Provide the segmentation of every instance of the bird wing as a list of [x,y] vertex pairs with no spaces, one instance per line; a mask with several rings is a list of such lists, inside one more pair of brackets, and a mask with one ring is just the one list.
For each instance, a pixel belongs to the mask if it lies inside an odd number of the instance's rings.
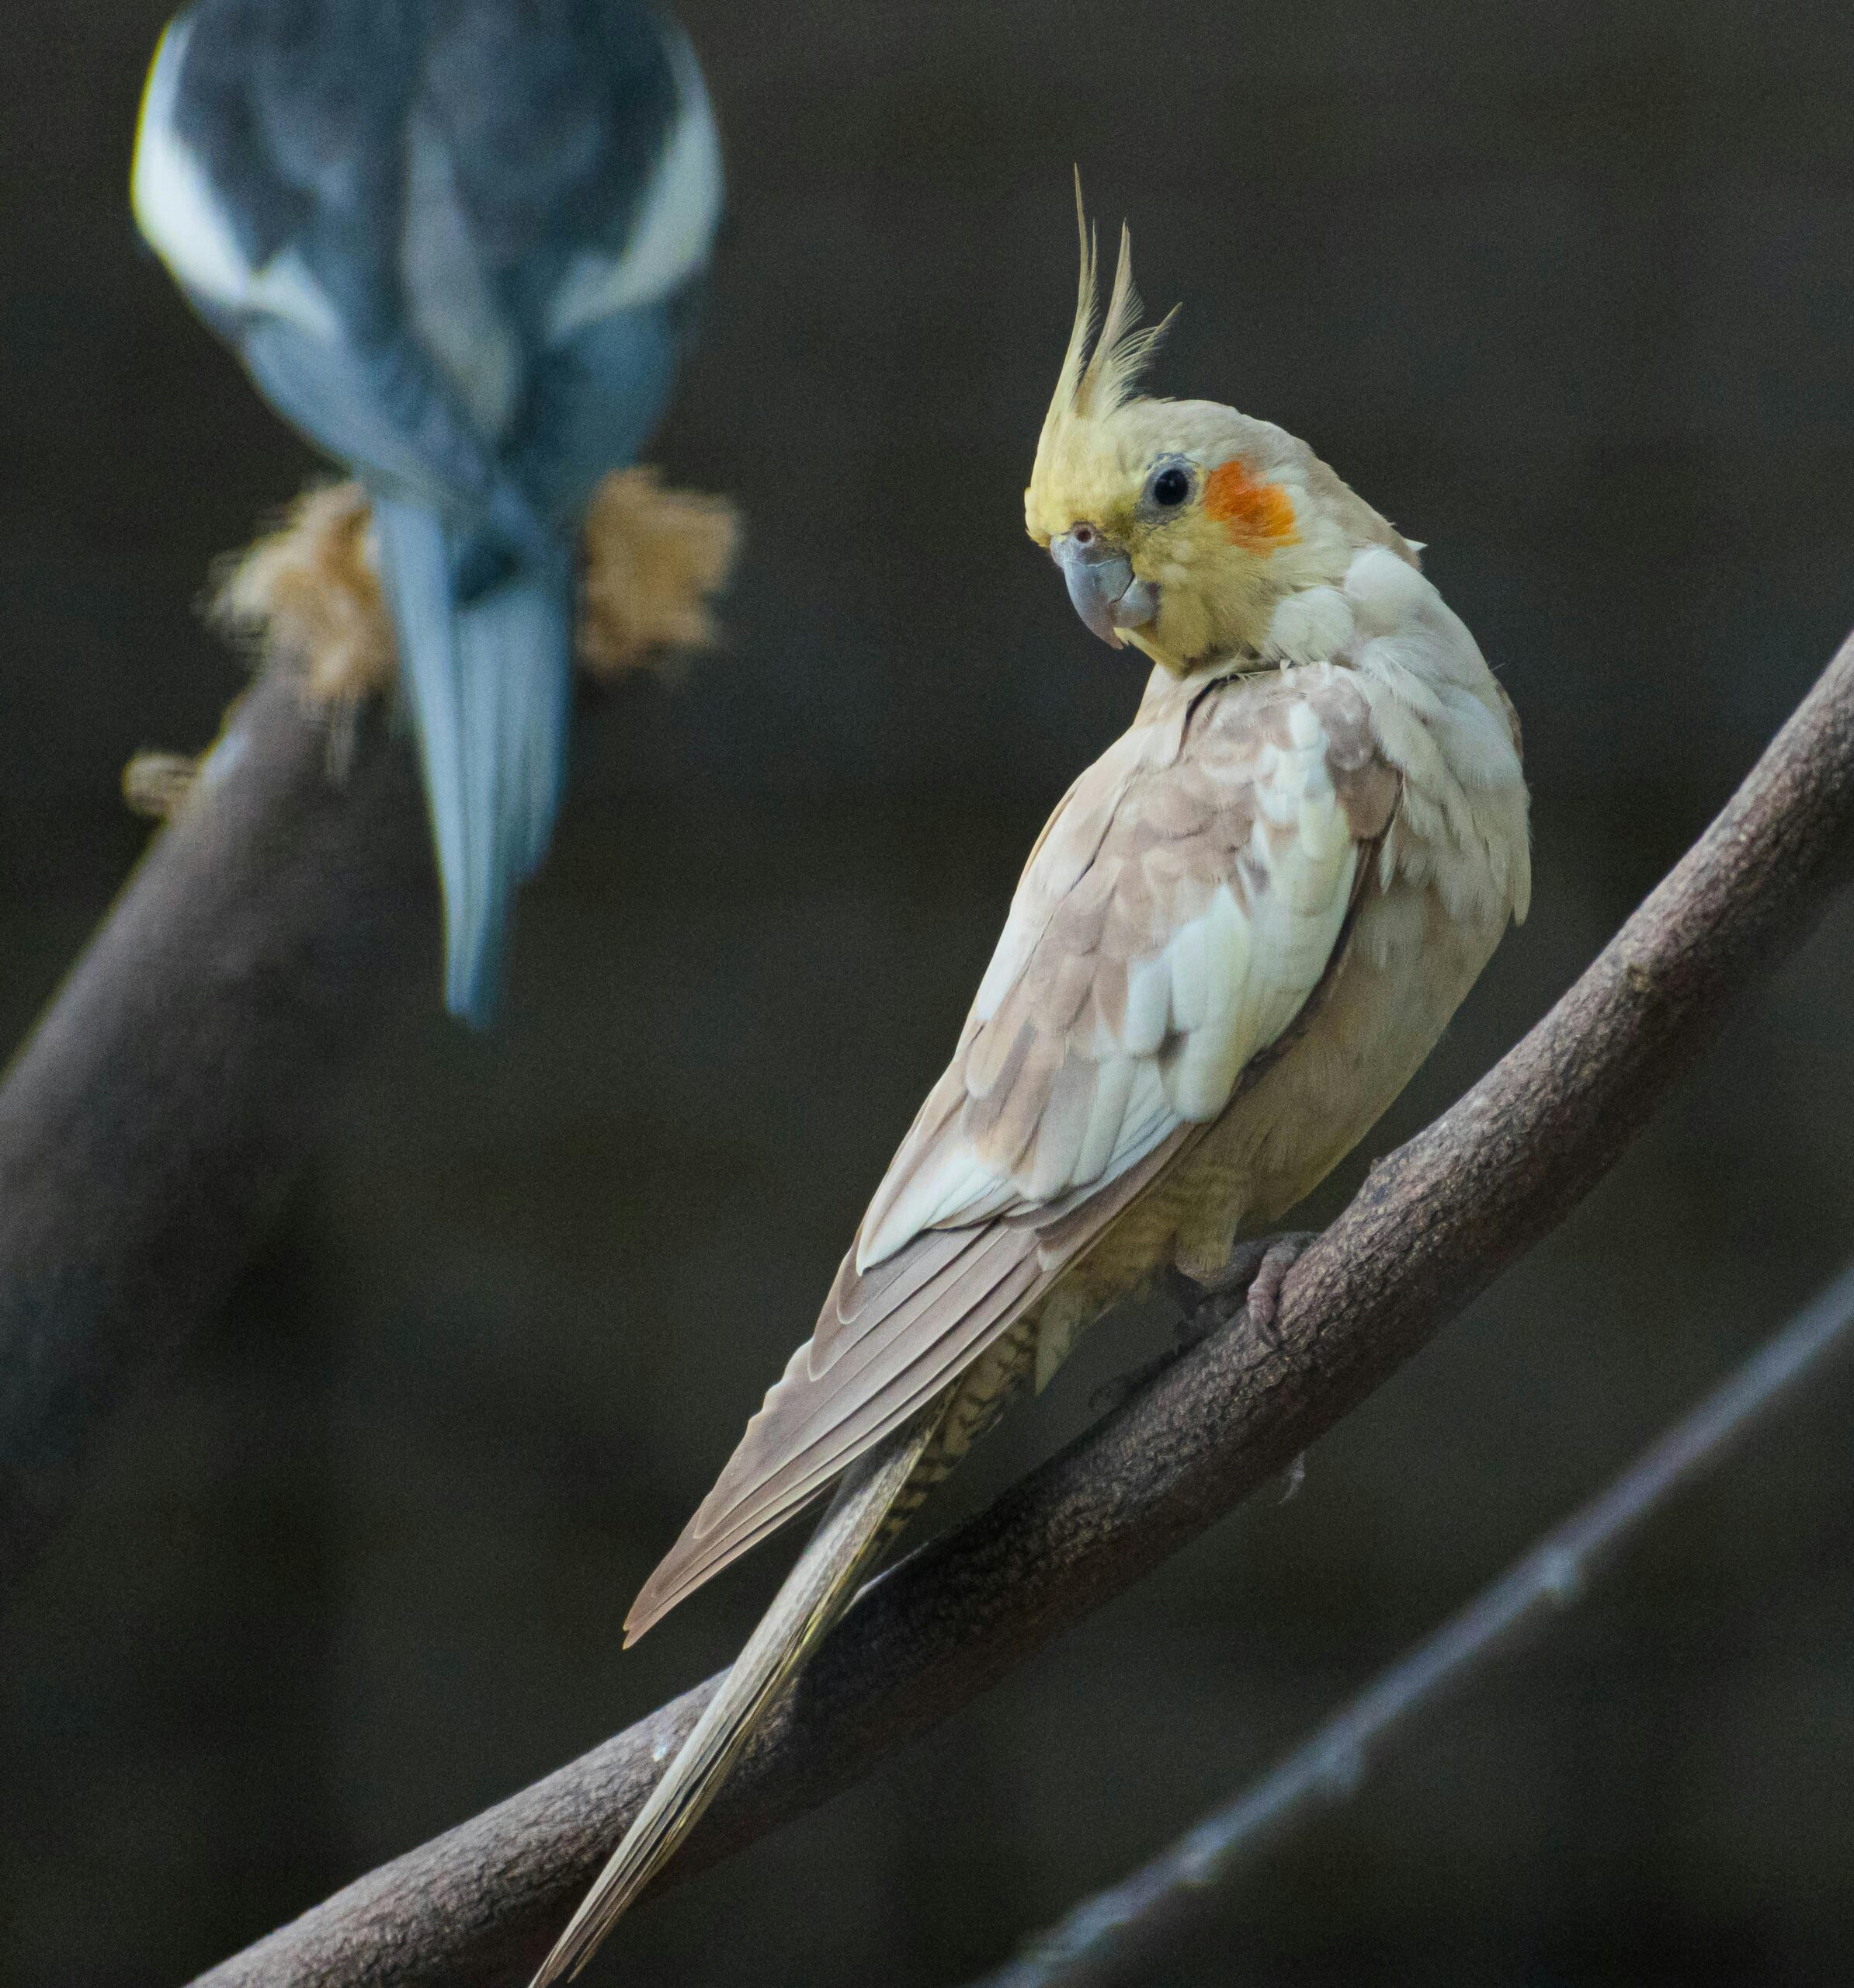
[[[498,450],[533,448],[536,428],[568,433],[614,405],[622,419],[601,467],[630,458],[659,409],[668,371],[658,335],[621,343],[602,398],[576,392],[568,409],[534,405],[531,390],[554,353],[569,354],[569,371],[610,370],[607,351],[572,355],[584,337],[627,315],[666,311],[704,263],[721,199],[718,141],[698,66],[680,32],[643,6],[608,7],[543,28],[513,7],[421,13],[367,5],[290,10],[255,0],[199,0],[163,37],[144,96],[132,185],[138,223],[190,295],[234,345],[277,409],[321,446],[415,500],[475,513],[509,498]],[[558,511],[551,489],[522,485],[528,499]],[[627,397],[633,372],[648,390],[641,414]],[[543,457],[564,445],[550,433],[539,438]]]
[[1109,1224],[1225,1109],[1247,1069],[1293,1027],[1338,954],[1352,904],[1397,803],[1399,778],[1378,750],[1363,694],[1344,668],[1316,665],[1286,676],[1218,683],[1190,698],[1178,692],[1106,753],[1065,795],[1033,851],[953,1061],[925,1103],[870,1205],[811,1339],[795,1352],[707,1499],[639,1597],[626,1626],[634,1639],[696,1586],[771,1531],[947,1385],[1098,1239]]

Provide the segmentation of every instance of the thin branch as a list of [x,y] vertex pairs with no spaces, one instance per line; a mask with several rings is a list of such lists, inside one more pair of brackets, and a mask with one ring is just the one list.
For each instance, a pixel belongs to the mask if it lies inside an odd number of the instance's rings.
[[71,1500],[86,1448],[102,1420],[148,1362],[220,1306],[311,1142],[314,1108],[368,996],[411,939],[436,944],[408,904],[430,903],[422,813],[406,753],[390,746],[379,723],[363,726],[344,780],[328,777],[329,735],[276,676],[262,679],[233,710],[220,742],[0,1084],[0,1605],[5,1605]]
[[[1842,649],[1721,815],[1543,1021],[1444,1117],[1373,1170],[1352,1204],[1298,1263],[1283,1287],[1276,1340],[1258,1346],[1237,1322],[1214,1333],[984,1513],[874,1582],[748,1752],[731,1781],[665,1876],[686,1878],[867,1773],[878,1760],[976,1697],[1056,1633],[1122,1590],[1290,1463],[1566,1215],[1607,1171],[1658,1104],[1714,1038],[1731,1003],[1765,978],[1816,919],[1854,866],[1854,641]],[[705,1702],[712,1680],[498,1806],[376,1871],[202,1978],[212,1985],[464,1988],[517,1979],[537,1960]]]
[[1349,1799],[1382,1743],[1397,1737],[1542,1621],[1581,1598],[1589,1578],[1679,1492],[1724,1461],[1738,1441],[1775,1416],[1854,1342],[1854,1268],[1850,1268],[1584,1508],[1553,1531],[1449,1621],[1406,1654],[1263,1777],[1126,1880],[1079,1906],[976,1988],[1067,1988],[1140,1978],[1235,1875],[1244,1859],[1280,1838],[1318,1808]]

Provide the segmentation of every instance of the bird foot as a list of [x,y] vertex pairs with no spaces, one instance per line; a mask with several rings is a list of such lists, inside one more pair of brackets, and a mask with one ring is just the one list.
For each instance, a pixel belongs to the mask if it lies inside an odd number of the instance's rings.
[[[289,667],[310,704],[320,707],[351,706],[392,688],[398,675],[397,650],[379,578],[369,497],[358,481],[314,488],[292,507],[283,525],[237,557],[220,586],[210,611],[215,621],[264,657]],[[584,525],[577,653],[588,674],[603,681],[720,642],[711,600],[727,582],[740,536],[738,516],[728,499],[663,486],[657,470],[640,465],[608,474],[592,496]],[[506,554],[494,537],[481,538],[460,579],[467,592],[483,592],[498,579]]]
[[1280,1344],[1277,1326],[1280,1292],[1286,1274],[1316,1237],[1318,1232],[1286,1232],[1275,1236],[1246,1239],[1236,1244],[1227,1263],[1208,1279],[1193,1278],[1175,1267],[1168,1273],[1168,1286],[1182,1314],[1179,1330],[1182,1344],[1193,1344],[1245,1312],[1255,1333],[1272,1350]]
[[1280,1292],[1286,1275],[1319,1232],[1290,1232],[1238,1242],[1224,1267],[1205,1281],[1191,1277],[1173,1267],[1165,1274],[1165,1281],[1180,1312],[1175,1328],[1176,1347],[1102,1385],[1091,1396],[1091,1405],[1098,1413],[1118,1407],[1191,1348],[1246,1310],[1253,1329],[1272,1351],[1281,1344],[1276,1327]]

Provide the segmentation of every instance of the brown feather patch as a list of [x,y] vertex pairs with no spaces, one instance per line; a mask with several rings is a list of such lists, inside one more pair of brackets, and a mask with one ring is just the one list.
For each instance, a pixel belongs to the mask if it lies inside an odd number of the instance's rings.
[[211,622],[266,664],[278,664],[297,676],[306,698],[318,704],[356,703],[392,683],[396,648],[381,595],[371,540],[370,510],[363,487],[351,481],[311,488],[290,507],[280,527],[220,563],[208,613]]
[[[357,482],[314,487],[290,507],[279,527],[220,565],[209,618],[265,665],[277,664],[294,674],[311,703],[352,705],[391,687],[395,675],[395,646],[380,585],[366,493]],[[588,674],[604,680],[715,646],[720,638],[712,604],[730,578],[741,535],[738,512],[726,498],[663,487],[657,469],[641,465],[607,475],[595,493],[585,523],[577,658]]]
[[595,494],[586,520],[578,650],[581,665],[593,676],[606,679],[665,659],[713,649],[721,639],[711,603],[728,583],[738,552],[741,530],[738,510],[724,496],[664,488],[654,467],[641,467],[608,475]]

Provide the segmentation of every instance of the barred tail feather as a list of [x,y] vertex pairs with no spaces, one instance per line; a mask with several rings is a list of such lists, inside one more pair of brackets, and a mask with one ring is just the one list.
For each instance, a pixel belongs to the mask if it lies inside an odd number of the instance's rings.
[[467,537],[425,508],[381,495],[374,502],[383,570],[398,638],[403,683],[418,738],[446,909],[446,1006],[476,1027],[487,1027],[495,1010],[515,889],[538,867],[551,836],[564,783],[571,714],[574,576],[568,550],[544,569],[528,565],[465,604],[458,600],[457,575]]
[[888,1536],[887,1522],[935,1437],[951,1394],[951,1390],[847,1473],[817,1533],[536,1976],[531,1988],[540,1988],[578,1973],[619,1919],[699,1819],[780,1690],[800,1671],[847,1605],[863,1572]]

